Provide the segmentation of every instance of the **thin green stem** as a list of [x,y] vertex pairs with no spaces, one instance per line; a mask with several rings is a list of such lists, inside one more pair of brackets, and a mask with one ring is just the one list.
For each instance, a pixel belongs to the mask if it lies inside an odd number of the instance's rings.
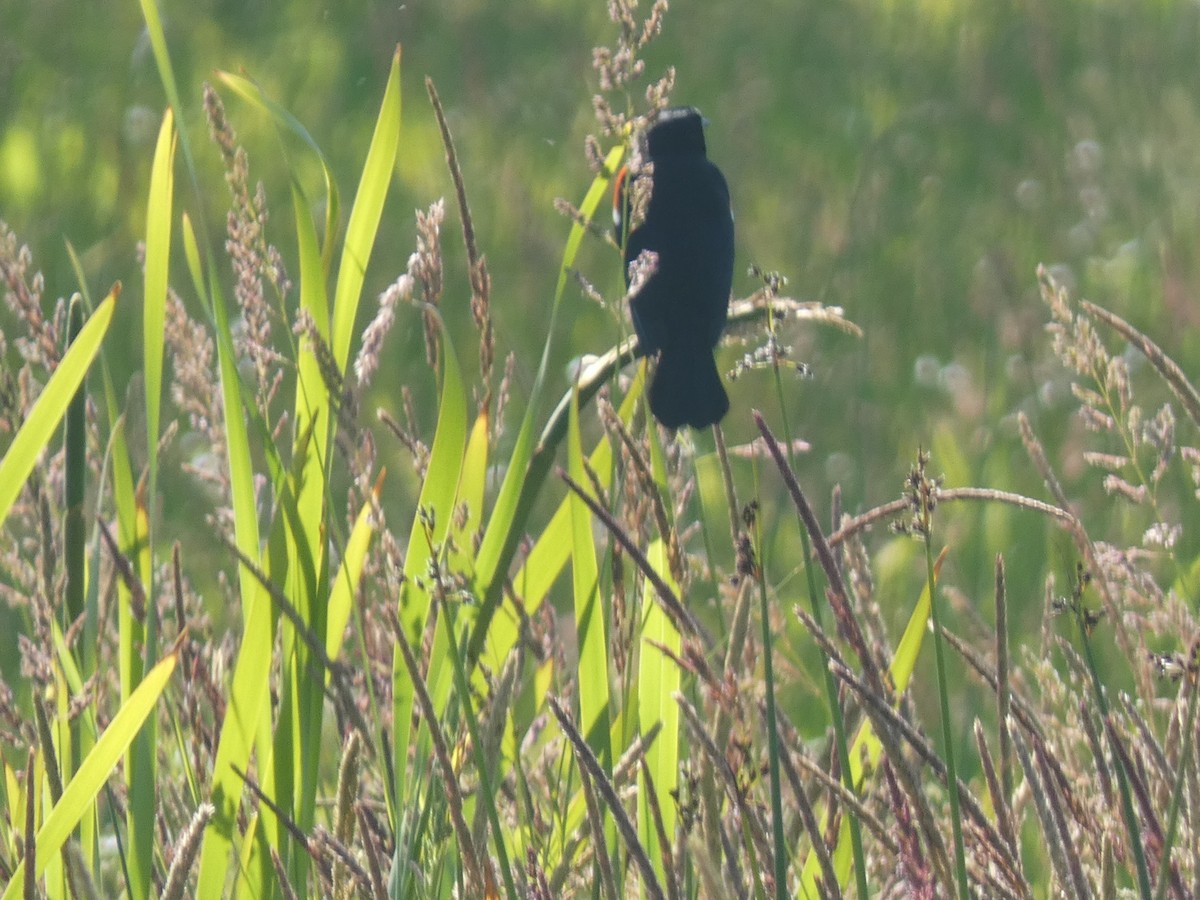
[[927,586],[930,596],[930,616],[933,626],[936,670],[940,707],[941,726],[947,775],[947,781],[955,855],[955,865],[958,894],[961,900],[970,900],[968,885],[956,764],[953,746],[949,699],[945,669],[943,641],[939,619],[934,566],[931,539],[931,512],[927,505],[922,511],[927,577]]

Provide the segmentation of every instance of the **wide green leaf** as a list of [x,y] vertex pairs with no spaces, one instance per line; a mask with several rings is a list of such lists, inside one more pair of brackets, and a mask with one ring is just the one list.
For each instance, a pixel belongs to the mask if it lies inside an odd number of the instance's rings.
[[334,359],[340,371],[345,371],[366,269],[375,240],[398,151],[401,119],[400,47],[396,46],[385,93],[348,222],[335,292],[331,344]]
[[[677,808],[671,797],[678,787],[680,711],[674,695],[679,691],[682,677],[678,663],[666,651],[678,656],[681,651],[681,636],[669,616],[657,600],[656,588],[647,580],[642,598],[643,616],[640,638],[637,693],[636,699],[641,733],[646,734],[656,723],[662,725],[658,736],[646,751],[646,768],[654,781],[653,787],[662,817],[664,830],[667,835],[674,835]],[[638,829],[639,837],[660,877],[663,877],[660,843],[648,801],[650,789],[643,772],[639,775],[638,808]],[[650,564],[673,590],[678,590],[670,571],[665,540],[660,537],[651,542],[647,555]]]
[[[582,733],[603,765],[611,765],[608,657],[605,610],[599,590],[599,571],[592,526],[592,514],[583,499],[572,491],[568,498],[570,513],[571,553],[575,620],[578,646],[578,684]],[[568,431],[568,472],[576,483],[587,484],[587,477],[580,433],[577,397],[573,394]]]

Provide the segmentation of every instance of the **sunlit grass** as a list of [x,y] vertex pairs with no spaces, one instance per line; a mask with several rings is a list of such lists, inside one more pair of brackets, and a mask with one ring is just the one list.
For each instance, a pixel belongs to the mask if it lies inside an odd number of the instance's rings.
[[[0,264],[21,356],[0,369],[0,419],[13,434],[0,458],[1,574],[20,639],[0,646],[10,677],[0,693],[0,868],[7,898],[35,885],[47,895],[518,897],[959,895],[1179,894],[1200,872],[1187,776],[1196,764],[1195,556],[1186,530],[1200,477],[1200,396],[1190,375],[1137,327],[1040,276],[1058,355],[1090,432],[1077,437],[1103,494],[1076,501],[1063,486],[1033,422],[1016,418],[1026,456],[1010,461],[1048,500],[969,482],[975,450],[940,430],[909,480],[825,521],[802,467],[785,378],[799,369],[779,330],[859,332],[837,309],[780,296],[778,279],[731,306],[731,326],[752,343],[737,377],[771,377],[775,391],[754,417],[737,407],[714,435],[668,435],[646,420],[636,343],[600,334],[569,378],[555,368],[559,318],[574,316],[579,272],[614,322],[625,315],[623,298],[603,295],[621,277],[606,223],[611,176],[626,155],[638,54],[657,29],[618,3],[619,69],[607,70],[591,179],[566,222],[557,276],[531,329],[548,336],[523,373],[496,364],[510,339],[496,323],[513,290],[492,276],[447,118],[431,81],[426,84],[447,156],[462,253],[441,200],[418,214],[416,251],[368,316],[361,305],[405,140],[400,53],[375,89],[380,100],[343,231],[337,178],[310,130],[245,76],[218,75],[222,92],[246,102],[230,115],[216,89],[203,96],[211,141],[168,108],[148,168],[143,289],[113,290],[88,314],[86,295],[46,316],[29,252],[0,230]],[[1039,632],[1015,634],[1003,565],[959,511],[1000,508],[1037,533],[1064,533],[1079,562],[1066,595],[1040,568],[1020,581],[1046,587]],[[424,333],[427,410],[408,409],[412,385],[386,385],[399,413],[376,416],[366,390],[407,330]],[[249,115],[278,129],[275,157],[293,185],[283,201],[256,189],[232,123]],[[119,386],[111,324],[132,293],[139,311],[141,391]],[[924,545],[907,573],[885,565],[884,523],[913,532]],[[164,33],[147,5],[149,36],[172,109],[180,100]],[[232,198],[223,238],[214,198],[199,194],[209,168],[224,171]],[[796,684],[826,687],[816,721],[797,721]],[[203,511],[176,543],[164,523],[183,502]],[[720,474],[717,503],[698,502],[699,470]],[[301,175],[316,158],[323,196],[311,198]],[[726,446],[726,430],[758,435],[754,443]]]

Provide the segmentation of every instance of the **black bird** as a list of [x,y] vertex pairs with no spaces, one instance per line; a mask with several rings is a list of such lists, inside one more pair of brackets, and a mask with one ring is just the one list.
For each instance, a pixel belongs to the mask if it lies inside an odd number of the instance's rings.
[[688,107],[664,109],[654,117],[644,134],[644,153],[652,164],[651,191],[643,221],[626,236],[621,233],[627,217],[631,187],[622,169],[614,195],[618,242],[625,240],[626,285],[630,279],[630,266],[645,249],[658,256],[652,273],[631,301],[632,320],[643,351],[657,362],[649,390],[650,409],[659,422],[668,428],[711,426],[725,415],[730,405],[712,354],[726,323],[733,271],[734,229],[727,184],[720,170],[707,159],[702,117],[696,109]]

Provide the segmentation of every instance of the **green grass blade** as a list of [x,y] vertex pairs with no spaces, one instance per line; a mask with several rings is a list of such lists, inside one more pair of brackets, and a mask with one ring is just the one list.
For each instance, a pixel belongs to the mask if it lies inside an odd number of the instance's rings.
[[196,296],[200,298],[207,298],[204,276],[204,270],[199,248],[191,218],[188,213],[184,212],[181,217],[181,228],[184,257]]
[[[575,618],[578,646],[578,669],[576,681],[579,693],[581,732],[603,766],[611,766],[608,658],[604,607],[599,592],[599,567],[597,562],[590,509],[573,491],[568,497],[570,513],[571,553]],[[588,483],[582,449],[577,398],[573,395],[568,430],[568,471],[578,484]]]
[[322,271],[327,274],[330,268],[340,209],[340,196],[326,156],[306,128],[293,114],[278,103],[264,94],[258,86],[248,79],[234,74],[220,71],[215,74],[217,79],[244,100],[271,117],[281,126],[301,139],[315,155],[320,163],[326,192],[325,238],[322,246],[321,257]]
[[[212,260],[206,263],[207,280],[195,270],[191,275],[212,313],[218,354],[218,364],[230,481],[231,501],[234,515],[235,537],[238,548],[247,558],[254,559],[259,555],[259,533],[254,482],[254,473],[235,350],[227,305]],[[239,567],[239,585],[242,603],[244,639],[262,635],[252,635],[248,620],[252,597],[257,593],[258,586],[253,574],[244,567]],[[186,214],[183,218],[183,242],[189,267],[200,265],[200,253],[190,219]]]
[[[611,176],[617,172],[625,155],[626,148],[623,143],[617,145],[608,153],[601,171],[597,174],[580,207],[581,220],[573,223],[567,239],[555,289],[555,300],[551,322],[552,332],[553,319],[570,278],[576,255],[588,231],[585,223],[590,222],[603,202],[609,200]],[[539,367],[538,382],[542,381],[548,360],[549,345],[547,344]]]
[[5,520],[43,450],[47,448],[58,425],[83,381],[110,325],[120,287],[117,283],[85,324],[45,386],[0,462],[0,522]]
[[[139,0],[152,51],[169,107],[177,112],[184,109],[171,63],[161,18],[155,0]],[[179,135],[188,169],[195,181],[196,168],[186,130],[181,130]]]
[[481,602],[468,649],[469,658],[473,661],[479,658],[494,614],[500,602],[506,577],[534,500],[549,471],[555,447],[543,440],[535,455],[533,444],[533,422],[538,409],[548,364],[555,324],[569,275],[590,221],[608,194],[611,173],[615,173],[625,152],[624,145],[618,145],[606,158],[604,167],[594,180],[580,206],[581,220],[574,222],[567,240],[556,286],[543,353],[518,436],[477,557],[475,587]]
[[[297,181],[292,181],[292,210],[295,217],[297,250],[300,258],[300,308],[307,311],[317,327],[317,332],[324,341],[329,342],[329,296],[325,291],[325,281],[317,245],[317,229],[312,226],[312,207]],[[296,388],[296,412],[303,412],[311,419],[317,418],[318,412],[329,412],[325,407],[313,407],[322,400],[328,407],[328,392],[324,388],[316,356],[310,342],[301,339],[299,365],[310,368],[311,372],[300,371],[301,382]],[[307,430],[298,424],[295,432],[302,434]]]
[[[673,696],[680,690],[681,676],[679,666],[657,644],[678,656],[681,652],[681,637],[670,618],[657,601],[655,587],[647,581],[642,601],[643,619],[640,634],[637,694],[636,698],[641,734],[645,733],[657,723],[662,724],[658,736],[646,751],[646,762],[658,799],[665,834],[674,835],[677,815],[676,805],[671,798],[678,786],[680,709]],[[660,880],[664,880],[662,853],[658,833],[647,798],[649,789],[643,774],[639,773],[638,834]],[[662,538],[656,538],[649,547],[647,557],[651,565],[673,590],[678,590],[668,566],[666,545]]]
[[[112,499],[115,512],[119,546],[127,553],[134,553],[138,540],[138,509],[135,481],[125,427],[126,419],[120,405],[107,362],[107,351],[101,358],[105,402],[109,420],[112,488]],[[117,598],[118,624],[122,643],[132,640],[131,591],[124,579],[117,579]],[[90,640],[84,643],[85,648],[89,648],[94,662],[98,654],[96,637],[99,627],[99,601],[97,591],[92,591],[96,598],[90,600],[89,621]],[[126,685],[132,681],[134,663],[140,664],[133,654],[121,649],[119,660],[121,685]],[[100,571],[100,547],[98,541],[93,556],[93,572]]]
[[[33,877],[40,877],[48,862],[54,859],[111,774],[114,768],[152,712],[176,665],[177,657],[174,649],[150,671],[138,687],[122,705],[64,790],[63,795],[46,817],[37,835],[37,864]],[[27,874],[22,863],[17,868],[0,900],[6,900],[23,896]]]
[[[480,525],[485,497],[488,455],[488,421],[485,413],[481,413],[476,419],[471,431],[463,461],[454,507],[454,517],[449,534],[451,541],[444,554],[446,571],[470,577],[474,570],[474,540]],[[450,651],[446,629],[437,629],[434,633],[434,643],[430,657],[431,663],[427,673],[427,685],[434,707],[440,715],[445,709],[452,690],[452,674],[442,662]],[[474,617],[474,608],[468,607],[459,614],[460,627],[467,628]],[[459,510],[466,506],[466,516],[460,518]]]
[[[143,369],[145,393],[148,476],[148,509],[152,509],[157,492],[158,450],[163,382],[165,315],[173,213],[175,132],[173,111],[168,106],[160,128],[152,166],[146,219],[145,294],[143,300]],[[154,862],[157,801],[156,752],[157,726],[152,718],[128,749],[125,774],[129,793],[127,810],[130,888],[135,897],[149,896]],[[129,660],[129,669],[140,674],[157,656],[157,605],[151,602],[147,605],[144,629],[129,623],[142,637],[122,642],[122,652],[143,654],[140,667]],[[154,528],[153,517],[148,515],[145,524],[145,543],[135,557],[141,579],[149,596],[154,596],[152,555]],[[138,683],[135,676],[125,690]]]
[[482,598],[468,650],[468,658],[477,659],[493,615],[502,595],[504,576],[518,544],[523,523],[518,513],[524,495],[537,483],[544,479],[549,470],[549,459],[545,461],[540,471],[531,471],[530,463],[533,456],[533,419],[535,404],[531,399],[515,443],[501,487],[494,505],[476,558],[475,593]]
[[[275,851],[285,862],[290,852],[291,836],[285,823],[272,807],[260,803],[256,814],[251,816],[244,831],[239,856],[237,896],[260,896],[271,890],[277,879],[271,851]],[[293,747],[290,740],[295,728],[284,718],[290,703],[281,699],[274,722],[271,713],[274,705],[262,705],[254,738],[255,765],[260,775],[259,790],[280,809],[291,810],[294,800],[294,785],[299,763],[285,764],[276,761],[277,753],[284,753],[284,760],[292,760]],[[279,507],[266,539],[264,574],[268,584],[280,584],[286,580],[289,555],[287,516],[295,517],[295,507],[290,494],[289,473],[276,453],[268,452],[266,458],[273,496]],[[268,636],[281,618],[266,587],[260,602],[267,608],[263,615],[268,621]],[[253,423],[261,435],[265,423],[255,415]],[[285,633],[281,653],[287,653],[289,636]],[[285,691],[293,690],[284,682]]]
[[150,496],[154,497],[157,475],[157,454],[163,385],[166,298],[168,286],[174,186],[173,170],[176,135],[172,110],[167,108],[161,124],[152,165],[147,210],[145,250],[145,293],[143,305],[143,369],[145,390]]
[[[157,796],[157,721],[150,717],[128,747],[124,773],[128,796],[126,812],[130,885],[130,892],[135,898],[150,897],[154,860]],[[149,662],[158,654],[152,647],[156,630],[150,611],[154,603],[147,603],[144,622],[138,622],[132,615],[125,619],[121,643],[121,653],[130,655],[127,664],[129,675],[123,687],[123,696],[129,699],[141,684]],[[150,585],[143,573],[150,571],[151,545],[150,517],[144,505],[139,503],[137,507],[137,552],[133,560],[144,585]]]
[[455,522],[452,528],[454,546],[449,551],[448,564],[451,571],[472,575],[475,563],[473,547],[474,538],[481,526],[485,501],[490,447],[489,442],[489,422],[486,412],[481,412],[472,426],[463,463],[456,503],[460,506],[465,505],[466,513],[461,522]]
[[398,152],[401,117],[400,49],[397,45],[378,118],[348,222],[335,293],[331,347],[339,371],[345,372],[366,268],[372,251]]
[[[422,584],[434,549],[442,544],[451,524],[464,458],[464,448],[467,437],[467,398],[456,354],[449,337],[443,328],[440,356],[443,362],[442,381],[438,421],[425,478],[419,497],[404,563],[405,579],[399,602],[399,618],[413,646],[420,646],[420,639],[429,611],[430,595]],[[396,781],[396,810],[403,809],[407,787],[407,761],[414,693],[403,658],[397,649],[393,660],[394,766]],[[432,520],[432,527],[426,533],[426,522]]]
[[[290,530],[304,560],[304,583],[297,585],[302,591],[296,595],[296,608],[318,634],[324,634],[324,608],[313,608],[325,563],[324,517],[326,472],[330,439],[334,430],[332,419],[332,398],[322,376],[313,337],[302,334],[296,351],[295,442],[293,453],[294,487],[287,490],[287,497],[294,499]],[[293,180],[292,197],[300,262],[300,308],[310,315],[321,339],[329,342],[329,305],[317,247],[317,233],[312,224],[312,210],[299,186]]]
[[[295,442],[292,459],[293,485],[285,494],[289,541],[286,588],[293,605],[308,628],[316,635],[326,635],[328,594],[325,511],[327,496],[328,447],[334,431],[333,399],[321,371],[316,344],[311,334],[301,334],[296,351]],[[293,798],[293,818],[302,830],[309,830],[313,823],[321,731],[324,708],[324,680],[312,678],[313,657],[306,643],[294,636],[292,624],[284,624],[285,645],[283,679],[292,688],[284,692],[277,740],[290,745],[292,760],[277,749],[277,763],[290,766],[298,789]],[[299,292],[300,308],[309,314],[322,341],[329,342],[329,313],[326,289],[311,208],[298,184],[293,180],[292,194],[300,263]],[[292,874],[297,884],[305,882],[306,853],[292,856]],[[289,724],[293,733],[282,733]]]
[[[118,611],[120,684],[123,697],[128,697],[140,682],[145,670],[143,652],[145,647],[146,619],[134,615],[131,590],[122,584],[118,597],[120,604]],[[141,573],[148,567],[149,541],[149,523],[145,505],[140,494],[134,493],[131,506],[131,519],[124,528],[131,536],[129,543],[120,548],[129,558],[136,575],[141,579]]]
[[[350,618],[356,593],[371,541],[375,533],[371,515],[371,502],[363,504],[346,544],[339,569],[332,583],[327,616],[326,653],[330,659],[336,659],[340,653],[346,627]],[[375,499],[379,499],[383,478],[382,474],[374,489]]]
[[[62,626],[53,622],[52,628],[61,674],[70,689],[58,692],[60,705],[82,692],[82,681],[76,665],[81,665],[90,676],[95,670],[95,630],[85,618],[83,641],[74,656],[61,641],[61,632],[85,614],[88,593],[86,500],[88,479],[87,434],[87,391],[82,385],[73,397],[66,413],[64,431],[64,481],[63,566],[65,577]],[[69,727],[69,738],[59,749],[61,778],[69,782],[79,761],[94,744],[94,735],[80,725],[86,719],[94,731],[93,710],[88,708],[82,716],[71,720]],[[77,294],[71,299],[68,315],[68,343],[74,343],[84,322],[85,299]],[[94,806],[84,815],[79,837],[81,851],[87,856],[95,845]],[[107,472],[102,470],[97,483],[102,486]],[[73,249],[68,245],[73,264],[77,262]]]
[[[234,768],[245,771],[262,719],[269,715],[268,697],[271,654],[274,627],[269,596],[247,568],[238,566],[242,619],[242,639],[229,690],[229,700],[215,755],[210,793],[216,812],[205,831],[198,870],[197,897],[222,897],[236,826],[236,817],[243,785]],[[259,531],[255,501],[254,474],[228,312],[219,281],[210,263],[208,267],[209,303],[214,319],[223,410],[236,543],[240,551],[249,559],[259,558]],[[184,247],[191,266],[200,257],[189,219],[184,219]],[[193,273],[194,280],[201,281],[199,273]]]
[[174,108],[180,108],[179,93],[167,49],[164,31],[156,3],[151,0],[139,0],[151,47],[169,103]]
[[[513,583],[524,601],[527,614],[532,615],[538,608],[569,561],[573,542],[573,535],[570,525],[571,506],[569,498],[564,498],[531,549],[528,556],[513,578]],[[493,619],[486,635],[486,648],[482,658],[497,672],[517,639],[519,623],[512,617],[503,614]],[[612,447],[606,435],[600,439],[587,461],[605,489],[610,486],[612,475]],[[644,385],[641,369],[618,411],[621,422],[628,424],[637,407]]]

